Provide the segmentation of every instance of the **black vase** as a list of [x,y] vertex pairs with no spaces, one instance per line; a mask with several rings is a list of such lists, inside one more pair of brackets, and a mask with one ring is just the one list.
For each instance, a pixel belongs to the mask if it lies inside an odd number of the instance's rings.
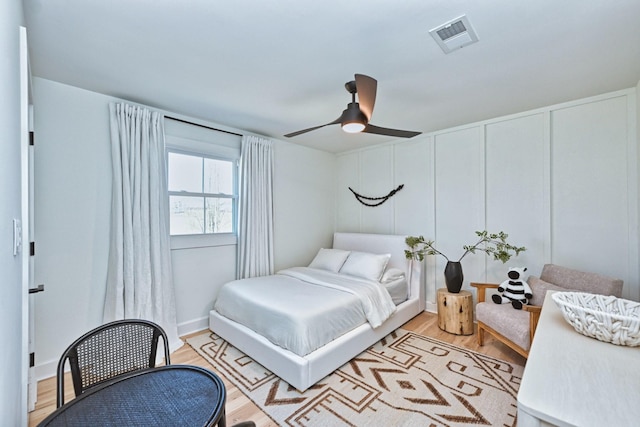
[[448,261],[444,271],[445,281],[448,292],[453,293],[459,293],[462,287],[464,277],[462,267],[460,262]]

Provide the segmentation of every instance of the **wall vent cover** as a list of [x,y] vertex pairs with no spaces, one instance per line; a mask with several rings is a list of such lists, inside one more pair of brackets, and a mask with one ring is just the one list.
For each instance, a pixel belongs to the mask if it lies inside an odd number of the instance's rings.
[[429,31],[430,34],[445,53],[449,53],[455,50],[476,42],[478,41],[478,36],[474,29],[471,25],[466,15],[464,15],[447,22]]

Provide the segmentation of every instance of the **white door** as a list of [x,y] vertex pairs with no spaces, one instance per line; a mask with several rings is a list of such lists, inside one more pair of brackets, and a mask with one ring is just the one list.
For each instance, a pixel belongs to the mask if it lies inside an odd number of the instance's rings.
[[26,368],[23,394],[26,398],[28,412],[34,410],[37,397],[37,381],[34,374],[33,362],[34,340],[34,305],[38,287],[34,289],[34,257],[32,256],[30,243],[33,239],[33,223],[34,213],[33,206],[34,194],[32,129],[33,131],[33,110],[31,106],[30,77],[26,28],[20,27],[20,52],[21,132],[21,207],[22,213],[20,222],[16,226],[16,235],[19,236],[14,244],[14,251],[21,252],[22,266],[23,306],[23,358]]

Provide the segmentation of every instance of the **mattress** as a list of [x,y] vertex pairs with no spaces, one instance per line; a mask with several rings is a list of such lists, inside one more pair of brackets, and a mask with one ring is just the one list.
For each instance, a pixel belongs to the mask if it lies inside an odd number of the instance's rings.
[[[213,308],[219,314],[245,326],[263,336],[273,343],[300,356],[304,356],[342,335],[367,322],[377,326],[386,320],[395,310],[395,305],[391,296],[384,286],[377,282],[340,274],[303,267],[284,270],[275,275],[255,278],[236,280],[223,285]],[[396,299],[406,299],[407,281],[395,280],[387,284],[394,292]]]
[[383,283],[383,285],[390,295],[394,304],[398,305],[407,300],[408,296],[408,284],[406,279],[403,275],[402,277],[395,280],[389,282]]

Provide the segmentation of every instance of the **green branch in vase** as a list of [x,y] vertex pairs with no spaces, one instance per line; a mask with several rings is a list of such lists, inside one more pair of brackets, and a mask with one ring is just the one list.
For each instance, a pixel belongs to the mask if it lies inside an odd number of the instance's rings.
[[[482,251],[489,255],[493,256],[494,260],[499,260],[505,263],[513,256],[518,256],[521,252],[526,251],[526,247],[520,247],[509,244],[506,240],[509,235],[501,231],[498,233],[490,233],[485,230],[475,232],[478,238],[475,244],[463,246],[464,252],[457,262],[459,262],[470,253],[474,254],[478,251]],[[404,240],[411,250],[405,250],[405,258],[419,261],[423,261],[426,255],[440,255],[450,262],[450,258],[434,247],[434,240],[428,240],[421,236],[409,236]]]

